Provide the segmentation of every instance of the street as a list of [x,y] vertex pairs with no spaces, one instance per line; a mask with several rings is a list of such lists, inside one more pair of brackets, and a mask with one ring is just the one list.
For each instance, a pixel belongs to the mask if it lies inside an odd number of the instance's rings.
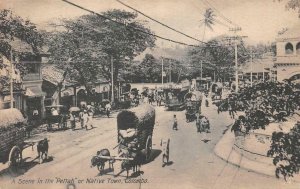
[[[222,136],[224,132],[232,122],[229,117],[227,112],[217,114],[215,106],[206,107],[202,106],[204,115],[208,116],[211,124],[211,133],[205,134],[196,132],[195,122],[186,123],[184,111],[172,112],[174,111],[165,111],[165,107],[155,107],[156,111],[156,122],[153,137],[153,149],[152,151],[153,161],[141,166],[141,175],[126,180],[126,171],[116,177],[112,176],[120,172],[120,162],[114,163],[114,173],[107,169],[103,175],[99,175],[99,172],[96,167],[90,168],[90,160],[97,150],[107,148],[111,151],[111,155],[117,155],[117,149],[113,150],[117,143],[116,118],[116,112],[109,118],[103,117],[95,119],[95,128],[87,131],[79,129],[74,131],[70,130],[47,133],[42,135],[48,137],[50,146],[49,151],[50,161],[39,165],[37,160],[30,162],[30,157],[35,157],[36,153],[36,146],[33,151],[29,148],[23,151],[23,157],[27,162],[16,177],[12,177],[4,170],[1,171],[1,179],[9,183],[16,182],[9,187],[21,185],[17,183],[22,183],[22,188],[33,188],[25,182],[37,182],[42,179],[41,187],[47,179],[52,179],[53,183],[46,183],[59,188],[65,188],[69,181],[73,179],[77,188],[93,188],[95,184],[103,188],[135,188],[172,188],[176,187],[185,188],[256,188],[299,188],[299,186],[286,183],[281,180],[250,172],[227,163],[216,156],[213,151],[214,147]],[[170,163],[162,168],[162,161],[160,141],[169,137],[171,141],[170,146]],[[178,118],[179,131],[172,130],[172,118],[175,113]],[[78,180],[83,180],[81,184],[78,184]],[[93,178],[95,183],[90,183]],[[105,168],[109,168],[107,163]],[[141,178],[143,183],[140,184]],[[4,184],[2,188],[6,188]]]

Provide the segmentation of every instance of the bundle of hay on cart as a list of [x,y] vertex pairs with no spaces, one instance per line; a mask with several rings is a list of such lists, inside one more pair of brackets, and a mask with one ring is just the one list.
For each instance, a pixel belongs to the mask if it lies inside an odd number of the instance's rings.
[[146,158],[146,162],[150,160],[150,158],[152,147],[152,138],[155,121],[155,110],[151,105],[145,104],[144,105],[133,108],[129,110],[124,110],[118,114],[117,118],[118,138],[119,148],[119,152],[123,149],[127,149],[128,147],[128,142],[126,141],[121,141],[120,130],[135,129],[136,133],[137,133],[136,137],[137,141],[137,150],[143,152]]

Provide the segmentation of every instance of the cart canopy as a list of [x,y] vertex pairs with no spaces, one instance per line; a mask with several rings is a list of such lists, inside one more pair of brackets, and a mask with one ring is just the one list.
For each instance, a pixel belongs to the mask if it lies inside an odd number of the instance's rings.
[[129,129],[127,128],[147,129],[153,130],[153,129],[155,122],[155,110],[152,106],[148,104],[146,104],[133,108],[129,110],[124,110],[119,113],[117,117],[117,125],[118,129],[125,130]]
[[17,124],[25,122],[25,120],[22,114],[18,109],[13,108],[11,109],[6,109],[0,110],[0,120],[1,120],[0,124],[0,128],[3,128],[11,126]]

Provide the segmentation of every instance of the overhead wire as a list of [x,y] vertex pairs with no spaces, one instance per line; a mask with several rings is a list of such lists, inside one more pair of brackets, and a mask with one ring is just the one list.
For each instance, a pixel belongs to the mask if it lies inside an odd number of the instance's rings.
[[218,13],[220,17],[221,17],[226,21],[236,27],[240,27],[240,26],[236,24],[226,17],[217,9],[210,3],[206,0],[200,0],[209,7],[213,9],[214,11]]
[[116,1],[128,8],[129,8],[144,16],[145,17],[146,17],[151,20],[169,29],[185,36],[191,39],[192,39],[197,41],[203,43],[206,43],[202,41],[193,37],[182,32],[159,21],[153,18],[138,10],[127,4],[126,4],[123,2],[119,0],[114,0]]
[[[119,22],[101,14],[95,12],[89,9],[85,8],[81,6],[71,2],[67,0],[62,0],[62,1],[71,5],[78,8],[93,14],[104,19],[108,20],[117,24],[122,25],[125,27],[130,28],[141,33],[142,33],[156,37],[160,39],[175,43],[182,45],[193,47],[202,47],[198,45],[196,45],[189,44],[182,42],[178,41],[164,37],[157,35],[156,34],[147,32],[135,27],[131,26],[130,25],[125,23]],[[202,42],[203,44],[207,44],[206,42]]]

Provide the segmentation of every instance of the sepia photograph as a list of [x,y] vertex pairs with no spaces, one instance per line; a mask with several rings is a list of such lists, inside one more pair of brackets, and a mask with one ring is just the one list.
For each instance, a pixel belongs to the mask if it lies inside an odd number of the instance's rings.
[[293,189],[300,189],[300,0],[63,0],[0,0],[0,189]]

